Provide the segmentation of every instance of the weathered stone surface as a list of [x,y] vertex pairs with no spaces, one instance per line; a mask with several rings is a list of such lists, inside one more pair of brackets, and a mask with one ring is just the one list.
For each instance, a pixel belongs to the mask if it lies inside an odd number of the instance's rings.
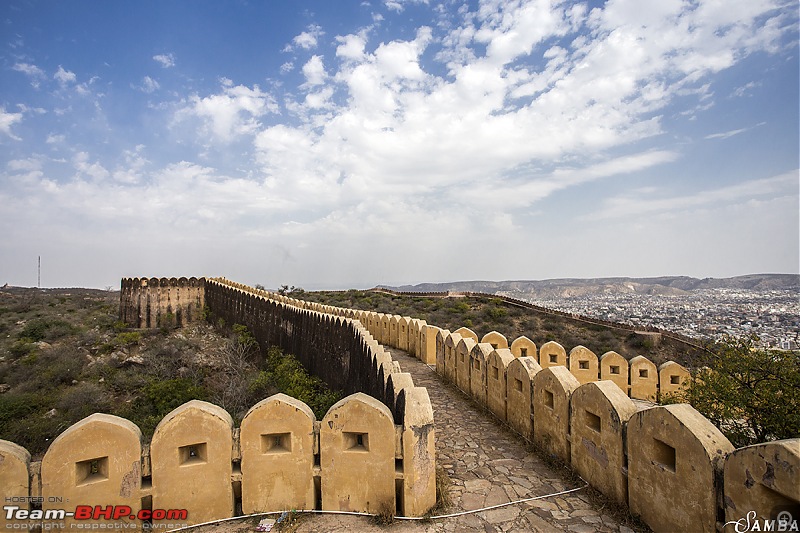
[[638,412],[631,417],[627,426],[629,506],[633,514],[641,516],[655,531],[716,531],[716,508],[718,485],[725,455],[733,451],[733,447],[717,428],[687,403],[656,407]]
[[[41,467],[43,510],[58,509],[73,511],[77,505],[126,505],[136,509],[140,508],[141,468],[141,433],[138,427],[128,420],[106,414],[93,414],[71,426],[54,440],[45,454]],[[68,517],[63,523],[68,530],[77,522]],[[112,520],[96,521],[97,526],[114,524]],[[93,522],[82,521],[83,525],[90,526]],[[55,500],[63,497],[63,502]]]
[[241,423],[240,438],[242,481],[242,509],[245,514],[281,509],[312,509],[315,505],[313,470],[314,466],[314,428],[315,416],[307,405],[284,394],[276,394],[258,403],[247,412]]

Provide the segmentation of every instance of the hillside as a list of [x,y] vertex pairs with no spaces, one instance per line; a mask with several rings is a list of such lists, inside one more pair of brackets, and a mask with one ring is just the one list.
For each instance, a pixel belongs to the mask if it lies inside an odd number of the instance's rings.
[[88,289],[7,288],[0,289],[0,438],[24,446],[37,459],[54,438],[72,424],[95,412],[109,413],[132,420],[148,439],[160,420],[173,409],[192,399],[209,401],[226,409],[235,420],[241,419],[247,409],[262,399],[277,392],[286,392],[306,402],[319,417],[342,396],[327,389],[318,378],[308,376],[295,358],[276,350],[260,353],[248,332],[240,327],[220,328],[202,322],[180,329],[130,329],[118,321],[120,292]]
[[510,304],[499,298],[481,297],[450,298],[418,296],[398,296],[376,291],[351,291],[342,292],[308,291],[295,292],[290,296],[335,306],[395,314],[423,319],[430,324],[453,331],[463,326],[469,327],[480,337],[493,330],[500,332],[510,341],[523,334],[540,346],[549,340],[558,342],[568,351],[579,345],[587,347],[599,356],[609,351],[615,351],[627,359],[642,354],[658,365],[669,360],[691,367],[703,363],[702,351],[683,342],[663,336],[657,337],[639,334],[627,329],[614,328],[584,321],[559,314],[524,308]]
[[503,281],[466,281],[442,283],[426,283],[396,287],[386,287],[394,290],[412,292],[445,292],[450,291],[519,294],[524,294],[528,297],[550,298],[583,296],[598,294],[622,294],[626,293],[645,294],[677,295],[696,290],[705,289],[800,290],[800,275],[792,274],[756,274],[727,278],[707,278],[701,279],[683,276],[644,278],[616,277],[612,278],[529,280]]

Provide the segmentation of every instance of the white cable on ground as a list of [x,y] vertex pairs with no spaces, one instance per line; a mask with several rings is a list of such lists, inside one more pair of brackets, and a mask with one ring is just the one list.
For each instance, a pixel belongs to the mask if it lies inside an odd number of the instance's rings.
[[[588,485],[588,483],[583,486],[558,492],[500,504],[479,509],[464,511],[450,514],[425,517],[414,517],[394,516],[393,519],[398,520],[430,520],[450,518],[477,513],[522,503],[563,495],[585,489]],[[229,521],[270,515],[281,514],[288,511],[272,511],[228,518],[211,521],[175,529],[172,529],[173,532],[187,530],[208,525],[216,524]],[[304,513],[346,515],[372,517],[376,517],[376,514],[359,512],[324,510],[292,510],[291,513]]]

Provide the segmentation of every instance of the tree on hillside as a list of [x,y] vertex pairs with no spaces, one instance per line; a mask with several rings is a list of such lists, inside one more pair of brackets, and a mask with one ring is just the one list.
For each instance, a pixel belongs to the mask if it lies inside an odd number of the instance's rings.
[[800,352],[761,349],[756,346],[757,337],[741,338],[728,337],[712,346],[709,366],[693,371],[693,378],[686,390],[667,399],[665,403],[671,403],[676,401],[689,403],[716,425],[736,447],[762,442],[796,437],[800,436]]

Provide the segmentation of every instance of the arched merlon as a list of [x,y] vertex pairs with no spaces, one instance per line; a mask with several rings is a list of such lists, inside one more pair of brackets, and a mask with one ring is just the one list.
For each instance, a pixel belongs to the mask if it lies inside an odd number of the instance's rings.
[[[137,510],[140,506],[142,435],[138,427],[130,421],[113,415],[96,413],[72,425],[57,437],[50,445],[42,461],[41,469],[43,510],[56,509],[75,510],[75,506],[102,502],[106,505],[126,505]],[[64,522],[64,527],[70,529],[77,522],[68,517]],[[101,522],[111,526],[114,521],[109,519]]]
[[628,468],[628,495],[631,512],[642,517],[647,524],[656,531],[694,531],[711,533],[716,531],[717,503],[721,489],[719,485],[725,456],[735,448],[714,425],[688,404],[676,404],[651,408],[634,414],[629,420],[627,428]]
[[[0,440],[0,487],[2,487],[2,494],[0,494],[3,498],[17,498],[21,499],[12,503],[23,509],[30,509],[30,503],[24,499],[30,496],[30,465],[31,457],[29,452],[24,448],[10,441]],[[19,522],[15,520],[6,520],[6,513],[0,513],[0,529],[4,530],[14,528],[13,524]]]
[[756,513],[756,519],[760,521],[774,519],[780,512],[789,511],[795,520],[800,520],[800,437],[749,446],[735,451],[729,455],[725,462],[724,471],[724,502],[726,522],[745,519],[752,510]]

